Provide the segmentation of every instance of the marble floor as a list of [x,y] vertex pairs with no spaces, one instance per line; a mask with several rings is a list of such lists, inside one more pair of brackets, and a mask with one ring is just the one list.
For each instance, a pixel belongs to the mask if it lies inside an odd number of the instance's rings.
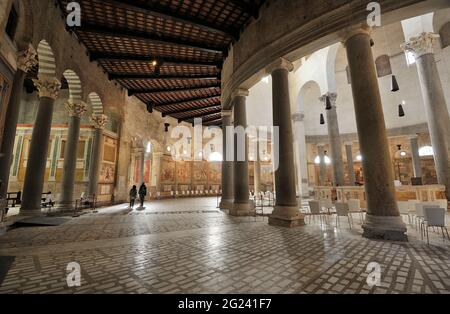
[[[362,239],[360,225],[350,230],[344,218],[337,229],[332,218],[326,225],[315,222],[305,227],[289,229],[268,226],[266,217],[233,218],[217,210],[217,198],[201,198],[157,201],[145,204],[146,209],[128,210],[126,204],[100,209],[98,213],[89,213],[55,227],[32,227],[12,229],[0,238],[0,294],[11,293],[248,293],[444,293],[450,293],[450,243],[433,233],[430,246],[420,239],[411,225],[408,232],[410,243],[390,243]],[[67,265],[74,262],[79,263],[81,272],[81,286],[68,288]],[[376,262],[381,268],[381,281],[374,287],[368,286],[368,264]],[[359,223],[359,217],[355,217],[355,222]]]

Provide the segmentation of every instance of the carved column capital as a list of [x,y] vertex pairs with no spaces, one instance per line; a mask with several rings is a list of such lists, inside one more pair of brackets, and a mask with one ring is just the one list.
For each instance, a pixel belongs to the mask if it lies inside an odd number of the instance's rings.
[[17,61],[17,68],[22,71],[26,73],[38,63],[37,57],[37,53],[33,46],[30,44],[28,48],[24,50],[18,52]]
[[331,102],[331,104],[334,108],[336,105],[337,97],[337,93],[331,92],[327,92],[327,93],[320,97],[319,96],[319,100],[325,104],[328,96]]
[[287,70],[288,72],[292,72],[294,69],[294,65],[289,61],[283,58],[280,58],[278,59],[267,67],[266,71],[268,74],[272,74],[275,70]]
[[434,54],[434,44],[439,35],[429,32],[424,32],[418,36],[410,38],[410,40],[401,46],[404,51],[413,53],[415,58],[419,58],[426,54]]
[[95,129],[99,129],[102,130],[105,128],[108,121],[108,117],[106,115],[102,114],[93,114],[91,118],[91,120],[93,123]]
[[249,91],[245,89],[241,88],[238,89],[232,93],[232,98],[234,99],[236,97],[248,97],[249,95]]
[[33,79],[33,81],[35,85],[39,92],[39,96],[40,98],[45,97],[51,98],[55,100],[58,98],[59,92],[61,87],[61,83],[55,78],[44,77],[37,79]]
[[68,112],[70,117],[74,117],[81,118],[87,111],[87,104],[82,101],[76,101],[70,100],[66,102],[65,107]]

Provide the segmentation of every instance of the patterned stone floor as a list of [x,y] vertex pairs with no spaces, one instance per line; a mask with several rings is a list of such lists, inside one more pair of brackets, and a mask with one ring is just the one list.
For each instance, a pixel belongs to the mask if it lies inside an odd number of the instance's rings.
[[[216,210],[216,198],[160,201],[147,204],[145,210],[128,211],[124,205],[102,209],[99,213],[82,216],[57,227],[34,227],[13,229],[0,238],[0,293],[272,293],[450,293],[450,245],[436,234],[432,235],[431,246],[420,240],[411,226],[409,231],[410,243],[390,243],[366,240],[361,237],[360,226],[350,230],[343,219],[340,228],[335,228],[333,219],[326,225],[315,224],[295,229],[286,229],[267,226],[267,219],[260,217],[234,218]],[[81,286],[74,288],[67,287],[67,264],[77,262],[81,268]],[[369,288],[367,265],[374,262],[381,266],[381,282],[378,287]]]

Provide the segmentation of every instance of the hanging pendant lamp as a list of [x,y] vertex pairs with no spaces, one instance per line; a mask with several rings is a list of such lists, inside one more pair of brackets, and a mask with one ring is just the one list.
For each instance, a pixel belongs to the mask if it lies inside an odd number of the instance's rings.
[[398,82],[395,75],[392,75],[391,90],[392,92],[396,92],[400,90],[399,87]]
[[164,124],[165,128],[165,129],[166,134],[169,130],[170,124],[168,123],[166,123]]
[[375,44],[374,40],[372,39],[370,39],[370,45],[372,48]]
[[320,123],[321,125],[325,125],[325,121],[324,116],[323,114],[320,114]]
[[399,117],[405,117],[405,112],[402,104],[400,104],[399,107]]
[[326,96],[326,110],[331,110],[332,108],[332,106],[330,96]]

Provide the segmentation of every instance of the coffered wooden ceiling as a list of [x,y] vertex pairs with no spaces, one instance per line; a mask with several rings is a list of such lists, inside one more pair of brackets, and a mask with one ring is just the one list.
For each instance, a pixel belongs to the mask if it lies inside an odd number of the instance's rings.
[[[162,112],[163,116],[171,116],[181,121],[193,122],[193,118],[202,117],[205,125],[220,125],[221,72],[223,61],[231,44],[239,39],[240,33],[252,18],[257,18],[264,0],[97,0],[79,0],[82,12],[82,27],[69,28],[87,48],[92,61],[97,61],[107,72],[110,80],[114,80],[153,109]],[[67,14],[66,8],[69,0],[58,0],[63,16]]]

